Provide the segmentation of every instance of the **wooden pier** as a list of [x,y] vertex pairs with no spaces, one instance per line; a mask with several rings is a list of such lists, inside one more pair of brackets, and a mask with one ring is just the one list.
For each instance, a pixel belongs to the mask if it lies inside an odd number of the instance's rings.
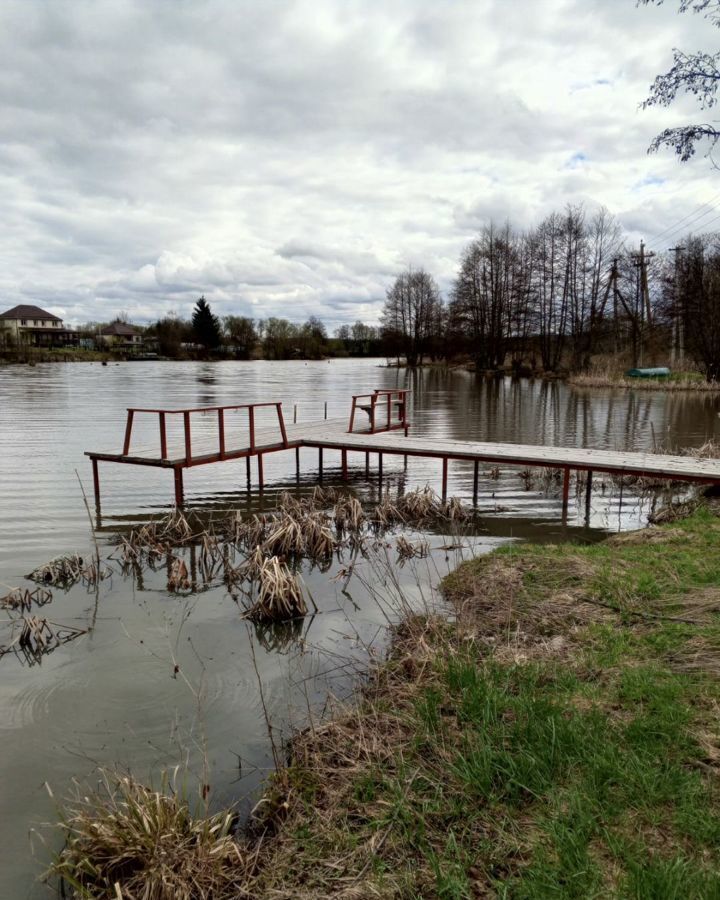
[[[173,469],[176,505],[184,505],[184,471],[192,467],[245,458],[249,482],[251,458],[256,457],[260,491],[264,486],[263,459],[265,455],[294,449],[298,476],[300,472],[300,448],[317,448],[321,474],[324,450],[340,450],[343,478],[348,478],[348,452],[364,453],[366,475],[369,470],[369,454],[377,454],[380,478],[385,455],[437,458],[441,463],[442,495],[446,499],[449,463],[455,459],[474,463],[473,502],[477,503],[479,464],[551,468],[563,471],[563,516],[567,514],[571,471],[587,472],[586,489],[589,497],[593,472],[720,485],[720,460],[637,452],[452,440],[430,436],[409,436],[408,401],[406,390],[376,390],[373,394],[353,396],[349,418],[324,419],[303,424],[286,425],[281,402],[181,409],[128,409],[122,451],[85,451],[92,463],[96,506],[100,507],[99,461]],[[137,447],[132,439],[136,415],[157,416],[157,442]],[[226,424],[231,413],[246,416],[246,430],[230,437]],[[193,425],[199,415],[212,417],[217,424],[212,433],[193,433]],[[274,409],[274,424],[256,428],[257,410]],[[168,421],[181,416],[182,429],[169,434]],[[359,421],[366,413],[368,422]]]

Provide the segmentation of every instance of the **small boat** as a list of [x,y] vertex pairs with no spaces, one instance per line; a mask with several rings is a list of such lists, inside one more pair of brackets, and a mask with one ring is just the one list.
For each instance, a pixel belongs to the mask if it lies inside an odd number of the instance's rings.
[[650,368],[631,368],[625,372],[625,377],[636,378],[648,378],[669,377],[671,373],[669,367],[652,367]]

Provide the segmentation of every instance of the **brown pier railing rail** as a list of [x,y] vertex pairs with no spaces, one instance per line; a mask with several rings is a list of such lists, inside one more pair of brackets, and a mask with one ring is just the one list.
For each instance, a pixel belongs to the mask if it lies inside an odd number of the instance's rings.
[[409,425],[407,418],[407,399],[408,389],[377,389],[369,394],[353,395],[351,412],[348,432],[353,433],[356,413],[358,409],[367,413],[369,417],[371,434],[393,430],[403,430],[407,436]]
[[158,416],[160,445],[160,455],[162,460],[168,460],[168,450],[166,416],[176,415],[183,417],[184,435],[185,466],[191,466],[193,461],[192,446],[192,414],[201,414],[216,413],[218,422],[218,441],[217,454],[210,454],[221,460],[226,459],[225,428],[225,413],[242,410],[248,410],[249,440],[249,452],[255,451],[255,410],[268,407],[275,407],[282,440],[282,446],[288,446],[288,442],[281,402],[263,403],[181,409],[164,409],[128,408],[122,456],[131,456],[131,441],[135,414],[152,414]]

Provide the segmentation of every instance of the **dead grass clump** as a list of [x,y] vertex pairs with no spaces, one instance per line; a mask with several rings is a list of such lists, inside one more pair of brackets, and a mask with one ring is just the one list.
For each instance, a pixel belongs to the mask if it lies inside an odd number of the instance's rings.
[[688,456],[698,460],[711,459],[716,459],[720,458],[720,442],[713,439],[709,439],[703,443],[700,447],[694,448],[683,448],[680,452],[681,455]]
[[253,581],[259,578],[262,567],[265,561],[265,556],[258,545],[254,550],[240,565],[235,568],[229,568],[227,574],[228,584],[233,585],[245,581]]
[[312,560],[326,560],[331,557],[336,547],[336,543],[327,518],[321,514],[314,514],[305,517],[302,524],[305,542],[305,555]]
[[256,580],[257,594],[245,617],[255,622],[267,622],[282,621],[307,615],[307,608],[299,579],[278,557],[274,556],[264,560],[258,571]]
[[379,504],[374,507],[372,514],[372,520],[376,527],[387,528],[406,521],[401,510],[399,505],[392,501],[388,494],[386,495]]
[[541,650],[548,637],[568,632],[576,626],[611,620],[616,614],[596,601],[588,585],[596,571],[592,563],[581,555],[563,557],[561,565],[549,568],[541,558],[531,557],[522,559],[493,555],[473,560],[470,564],[463,564],[442,583],[445,596],[458,608],[458,614],[479,636],[496,635],[504,632],[522,636],[526,643],[538,642]]
[[323,487],[317,484],[314,488],[310,497],[310,502],[314,508],[319,509],[330,507],[337,502],[340,496],[340,492],[336,489],[331,487]]
[[65,643],[87,633],[87,629],[81,629],[50,622],[45,618],[32,615],[24,615],[13,621],[10,640],[5,644],[0,646],[0,657],[11,651],[19,650],[25,657],[27,662],[38,661],[43,656]]
[[648,522],[652,525],[664,525],[684,519],[698,508],[700,501],[694,497],[693,499],[669,503],[652,512],[648,516]]
[[169,560],[167,585],[170,592],[177,592],[183,590],[189,590],[191,587],[191,581],[186,563],[182,558],[174,556]]
[[274,518],[269,526],[267,535],[261,546],[264,551],[270,554],[299,558],[304,556],[314,560],[328,559],[334,553],[335,541],[326,516],[320,512],[302,514],[297,518],[288,513]]
[[32,591],[25,589],[15,588],[9,592],[6,596],[0,598],[0,608],[12,610],[22,610],[28,612],[32,609],[33,604],[40,607],[52,601],[53,597],[52,591],[39,587]]
[[680,529],[673,529],[653,527],[632,531],[624,532],[613,535],[606,539],[606,543],[613,545],[625,545],[623,546],[664,543],[679,543],[687,540],[687,534]]
[[[708,674],[716,678],[720,677],[720,642],[716,635],[704,635],[700,634],[690,639],[678,647],[674,648],[666,654],[666,662],[673,671],[692,674]],[[716,611],[718,607],[717,601],[713,607]]]
[[29,580],[68,589],[80,581],[88,586],[93,586],[110,575],[110,570],[101,568],[94,560],[86,564],[82,557],[77,554],[62,557],[58,557],[39,567],[27,576]]
[[436,518],[444,517],[441,499],[427,484],[424,488],[419,488],[404,495],[399,502],[405,521],[420,522]]
[[365,518],[362,505],[358,499],[349,495],[341,498],[335,505],[333,513],[336,527],[341,533],[349,531],[355,532],[359,531],[364,522]]
[[194,528],[180,509],[176,509],[167,516],[147,523],[131,530],[129,534],[120,537],[120,560],[123,566],[142,564],[144,560],[154,560],[164,555],[175,547],[202,541],[203,537],[211,535],[207,528],[199,526]]
[[66,801],[59,825],[65,836],[65,846],[57,855],[48,872],[76,897],[115,898],[125,900],[225,900],[248,897],[244,883],[249,862],[232,835],[235,818],[231,810],[212,815],[194,813],[182,791],[176,790],[172,778],[164,773],[160,791],[143,785],[129,777],[102,769],[98,788],[92,789],[76,784],[74,794]]
[[398,559],[401,563],[413,558],[424,558],[428,556],[430,551],[429,544],[425,541],[410,542],[404,536],[399,536],[396,540],[396,548],[398,555]]
[[458,522],[467,520],[471,516],[471,512],[464,506],[459,498],[455,497],[451,497],[442,504],[441,511],[442,517],[452,522]]

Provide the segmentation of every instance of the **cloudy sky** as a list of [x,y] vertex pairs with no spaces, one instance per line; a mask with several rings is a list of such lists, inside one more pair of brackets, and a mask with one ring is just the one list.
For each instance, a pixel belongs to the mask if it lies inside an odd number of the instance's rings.
[[423,265],[448,289],[462,248],[490,218],[524,227],[571,201],[604,205],[617,215],[632,241],[644,236],[651,250],[667,247],[675,235],[662,231],[707,202],[720,213],[720,175],[702,155],[684,166],[668,151],[648,157],[645,148],[660,128],[699,117],[689,101],[665,110],[639,110],[654,75],[670,66],[672,48],[713,48],[720,34],[698,15],[677,15],[677,0],[638,9],[633,0],[234,0],[0,0],[0,194],[3,258],[0,307],[36,302],[73,322],[108,319],[122,311],[141,323],[173,310],[185,316],[203,292],[217,312],[302,319],[316,313],[332,327],[355,320],[376,321],[389,282],[406,264]]

